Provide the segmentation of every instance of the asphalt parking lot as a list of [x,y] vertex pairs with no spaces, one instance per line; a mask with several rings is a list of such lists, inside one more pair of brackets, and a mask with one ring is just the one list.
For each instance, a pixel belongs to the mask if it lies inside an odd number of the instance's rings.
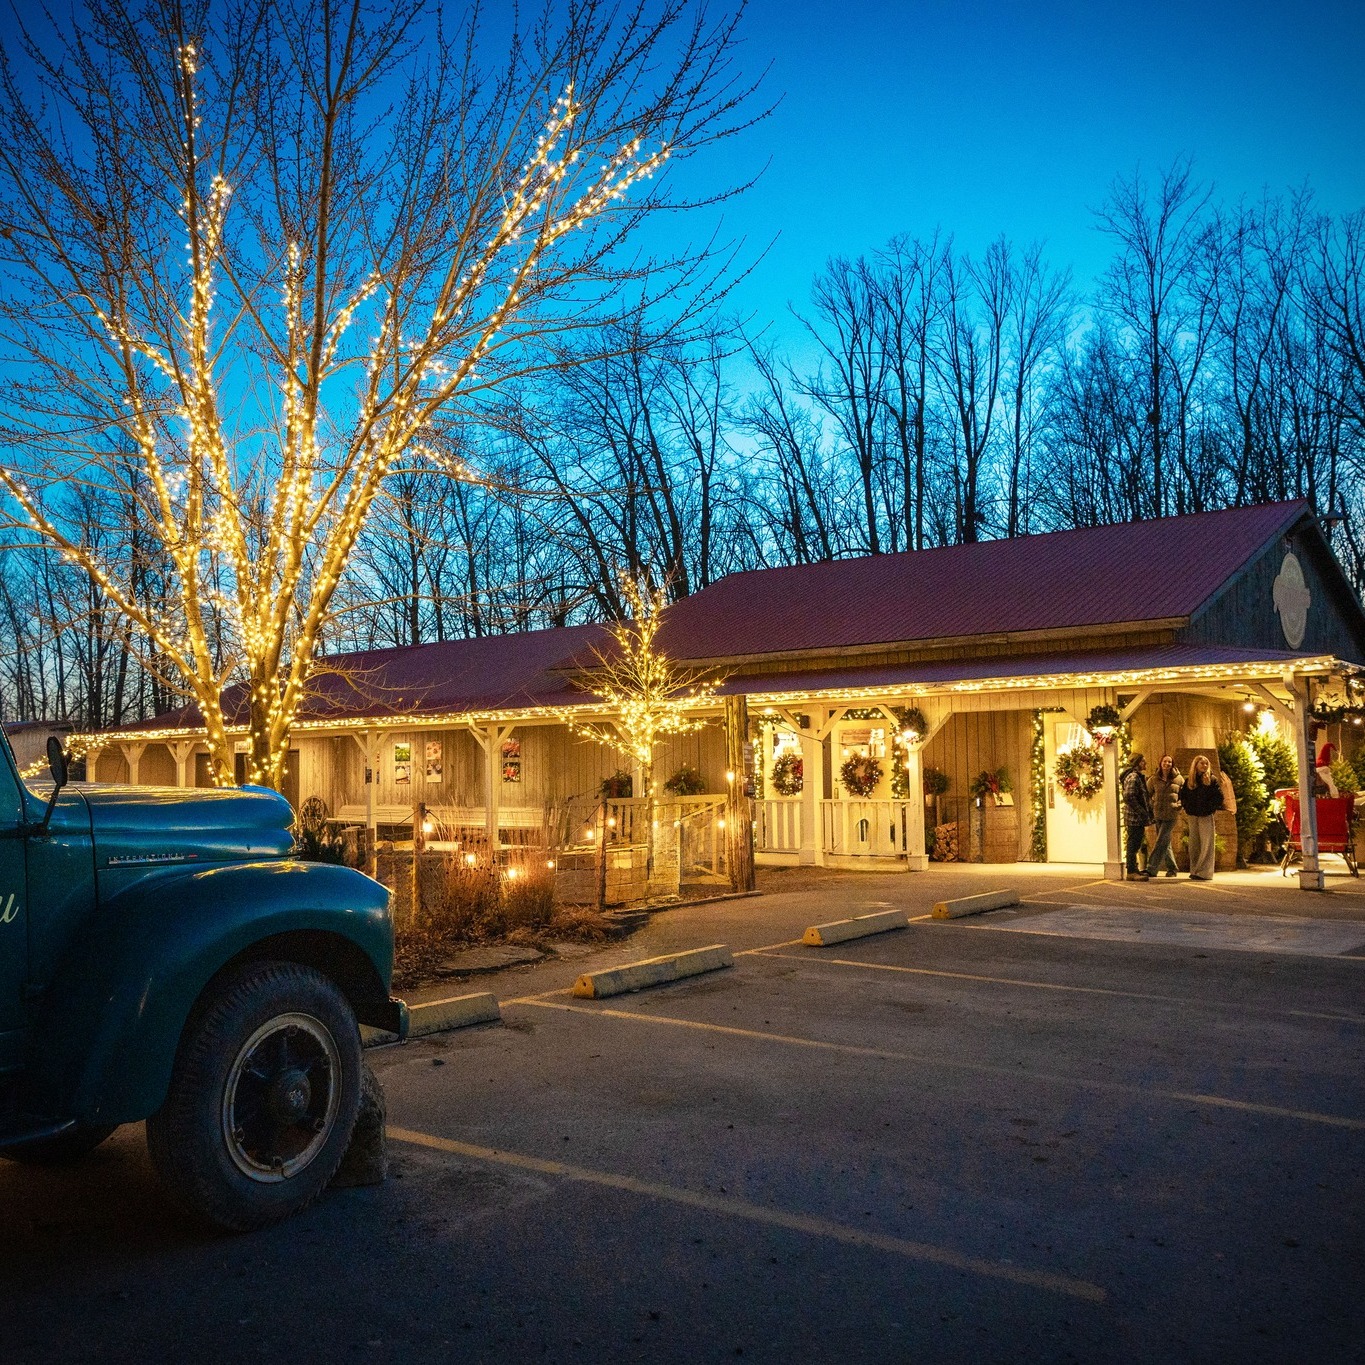
[[[942,887],[931,878],[800,876],[770,879],[771,895],[660,914],[630,942],[468,984],[500,994],[505,1022],[371,1053],[388,1095],[395,1178],[382,1188],[336,1193],[299,1219],[262,1235],[224,1240],[188,1228],[160,1199],[135,1128],[125,1129],[75,1172],[0,1169],[6,1360],[225,1359],[789,1361],[1060,1360],[1336,1361],[1365,1359],[1365,1228],[1365,898],[1348,886],[1318,898],[1275,885],[1108,887],[1081,877],[1023,875],[1024,905],[977,921],[915,922],[900,932],[814,950],[793,942],[806,924],[891,905],[921,916]],[[719,940],[736,948],[735,968],[653,991],[598,1002],[566,994],[578,971]]]

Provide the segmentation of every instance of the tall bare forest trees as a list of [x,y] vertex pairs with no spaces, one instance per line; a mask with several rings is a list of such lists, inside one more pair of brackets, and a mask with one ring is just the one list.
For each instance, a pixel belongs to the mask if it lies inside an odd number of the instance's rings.
[[[620,577],[666,576],[675,596],[747,567],[886,552],[1302,497],[1328,517],[1335,545],[1358,587],[1365,576],[1365,212],[1330,217],[1304,193],[1228,205],[1183,162],[1155,177],[1121,176],[1094,218],[1111,263],[1088,290],[1038,248],[999,240],[970,252],[944,234],[900,237],[855,259],[833,258],[816,276],[787,349],[763,329],[684,307],[681,292],[667,306],[615,317],[593,336],[557,337],[489,400],[451,407],[423,435],[431,457],[396,459],[332,596],[322,647],[331,650],[502,632],[623,614]],[[126,621],[100,581],[47,547],[10,549],[0,599],[0,699],[8,716],[68,708],[79,720],[121,719],[165,703],[167,666]],[[137,471],[129,464],[126,484],[63,504],[90,537],[127,536]],[[155,538],[119,548],[149,602],[173,601],[176,575]],[[232,660],[231,631],[224,626],[219,659]]]

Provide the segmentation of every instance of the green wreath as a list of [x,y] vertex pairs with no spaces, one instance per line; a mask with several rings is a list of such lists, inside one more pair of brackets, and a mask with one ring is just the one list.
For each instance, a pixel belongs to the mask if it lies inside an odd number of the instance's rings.
[[783,754],[774,761],[771,774],[773,787],[780,796],[788,797],[798,795],[803,789],[803,760],[801,755],[791,752]]
[[882,767],[876,759],[864,754],[856,754],[844,762],[840,769],[840,780],[850,795],[867,798],[876,788],[882,776]]
[[924,712],[919,707],[913,706],[908,708],[892,708],[894,713],[901,727],[902,732],[912,732],[918,737],[916,742],[923,742],[928,734],[930,727]]
[[1105,704],[1099,704],[1092,708],[1087,717],[1086,728],[1093,734],[1103,731],[1114,732],[1122,723],[1122,716],[1118,709],[1111,705]]
[[1099,746],[1077,746],[1058,755],[1055,763],[1054,774],[1058,784],[1067,795],[1079,800],[1090,801],[1104,789],[1104,752]]

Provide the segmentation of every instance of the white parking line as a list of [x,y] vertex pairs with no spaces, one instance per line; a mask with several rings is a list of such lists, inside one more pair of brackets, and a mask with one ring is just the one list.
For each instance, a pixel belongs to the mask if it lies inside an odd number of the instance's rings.
[[1096,1303],[1105,1302],[1107,1292],[1096,1284],[1062,1275],[968,1256],[945,1247],[857,1229],[826,1219],[764,1206],[727,1196],[718,1196],[611,1172],[465,1143],[417,1131],[391,1127],[387,1131],[390,1139],[449,1154],[546,1176],[580,1182],[703,1211],[834,1241],[845,1245],[879,1251]]
[[753,950],[752,955],[796,961],[818,966],[824,965],[961,980],[1049,991],[1125,998],[1209,1009],[1229,1009],[1244,1013],[1279,1015],[1341,1023],[1365,1025],[1365,1016],[1267,1007],[1196,998],[1176,997],[1153,993],[1127,991],[1111,988],[1090,987],[905,966],[838,959],[810,954],[783,953],[767,950]]
[[502,1002],[506,1006],[518,1003],[530,1008],[547,1009],[643,1024],[700,1031],[823,1052],[917,1064],[935,1068],[1120,1094],[1145,1099],[1157,1098],[1174,1102],[1207,1105],[1365,1132],[1365,1119],[1293,1109],[1209,1094],[1130,1085],[1087,1077],[1063,1076],[1024,1068],[969,1062],[958,1059],[778,1034],[669,1016],[561,1003],[548,1000],[527,1000],[523,1002]]

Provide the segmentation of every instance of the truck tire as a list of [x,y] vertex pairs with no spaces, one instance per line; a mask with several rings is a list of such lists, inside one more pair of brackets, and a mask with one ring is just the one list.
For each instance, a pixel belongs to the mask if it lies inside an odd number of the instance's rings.
[[349,1004],[333,982],[312,968],[284,962],[249,963],[217,984],[195,1013],[181,1040],[165,1104],[146,1122],[148,1153],[176,1201],[223,1230],[245,1231],[269,1225],[303,1209],[321,1194],[338,1168],[350,1140],[359,1106],[362,1064],[358,1026]]
[[79,1126],[56,1135],[11,1145],[0,1151],[0,1156],[18,1163],[39,1166],[60,1166],[74,1163],[92,1152],[116,1130],[116,1126]]

